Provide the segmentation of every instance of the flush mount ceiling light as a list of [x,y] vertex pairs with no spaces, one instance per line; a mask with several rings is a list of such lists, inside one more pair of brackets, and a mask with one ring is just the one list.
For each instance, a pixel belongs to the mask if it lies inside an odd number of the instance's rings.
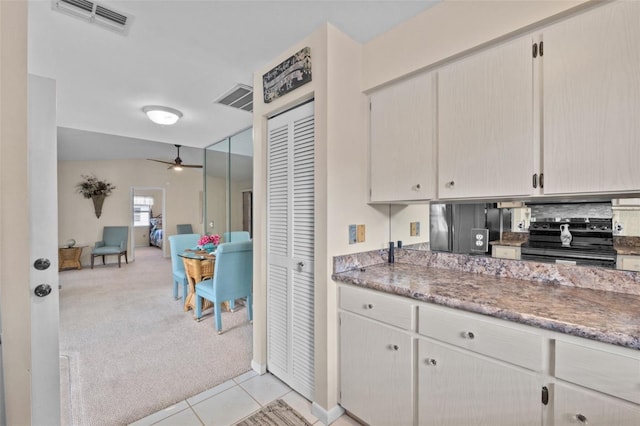
[[180,111],[172,108],[161,106],[146,106],[142,108],[142,109],[150,120],[157,124],[166,125],[172,125],[176,123],[183,115]]

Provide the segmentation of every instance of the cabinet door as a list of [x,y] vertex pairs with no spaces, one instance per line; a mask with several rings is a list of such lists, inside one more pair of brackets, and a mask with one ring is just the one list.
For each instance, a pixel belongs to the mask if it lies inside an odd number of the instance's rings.
[[596,426],[637,426],[640,422],[640,408],[631,404],[598,393],[566,386],[562,384],[554,384],[554,426],[573,426],[582,424]]
[[540,426],[542,420],[541,397],[541,386],[537,375],[502,363],[478,356],[466,351],[447,347],[427,339],[419,339],[418,366],[418,424],[424,426],[490,425],[495,426]]
[[474,55],[444,68],[438,73],[438,195],[440,199],[499,196],[528,195],[533,192],[532,179],[534,164],[533,129],[533,91],[532,42],[531,37],[524,37]]
[[433,199],[435,194],[435,79],[433,73],[426,73],[380,90],[371,95],[370,132],[370,166],[371,202],[407,201]]
[[402,331],[343,312],[340,316],[340,375],[341,405],[346,409],[371,425],[413,425],[412,386],[413,382],[412,373],[412,338]]
[[640,156],[640,18],[640,2],[624,1],[600,7],[553,26],[544,32],[543,80],[544,154],[543,159],[545,194],[637,191],[640,187],[640,168],[637,163]]

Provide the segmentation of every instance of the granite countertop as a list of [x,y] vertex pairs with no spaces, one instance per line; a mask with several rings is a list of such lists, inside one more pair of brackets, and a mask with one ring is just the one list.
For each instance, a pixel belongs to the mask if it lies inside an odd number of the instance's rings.
[[336,281],[407,297],[422,301],[487,315],[540,328],[640,350],[640,295],[621,293],[510,278],[500,278],[488,275],[402,263],[382,263],[367,267],[333,274],[332,278]]

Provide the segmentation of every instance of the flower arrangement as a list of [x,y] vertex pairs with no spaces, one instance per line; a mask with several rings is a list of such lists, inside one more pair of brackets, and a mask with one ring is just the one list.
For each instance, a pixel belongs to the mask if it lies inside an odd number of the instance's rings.
[[78,192],[85,198],[89,199],[95,196],[103,195],[105,197],[111,194],[116,187],[116,186],[108,182],[103,180],[99,180],[95,175],[81,175],[82,179],[76,186]]
[[199,239],[198,244],[198,245],[202,247],[206,245],[207,244],[212,244],[216,246],[221,242],[221,238],[219,234],[215,234],[213,235],[204,235]]

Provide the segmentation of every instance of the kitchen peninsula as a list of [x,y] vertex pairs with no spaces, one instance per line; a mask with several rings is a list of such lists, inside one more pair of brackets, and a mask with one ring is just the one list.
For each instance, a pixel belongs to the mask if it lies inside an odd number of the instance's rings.
[[640,418],[640,275],[633,272],[566,265],[559,265],[422,251],[396,250],[394,264],[387,263],[385,250],[335,257],[333,280],[339,283],[341,386],[341,403],[347,411],[371,424],[385,424],[385,412],[397,413],[401,407],[407,413],[401,424],[442,425],[466,424],[518,425],[548,425],[581,424],[636,425]]

